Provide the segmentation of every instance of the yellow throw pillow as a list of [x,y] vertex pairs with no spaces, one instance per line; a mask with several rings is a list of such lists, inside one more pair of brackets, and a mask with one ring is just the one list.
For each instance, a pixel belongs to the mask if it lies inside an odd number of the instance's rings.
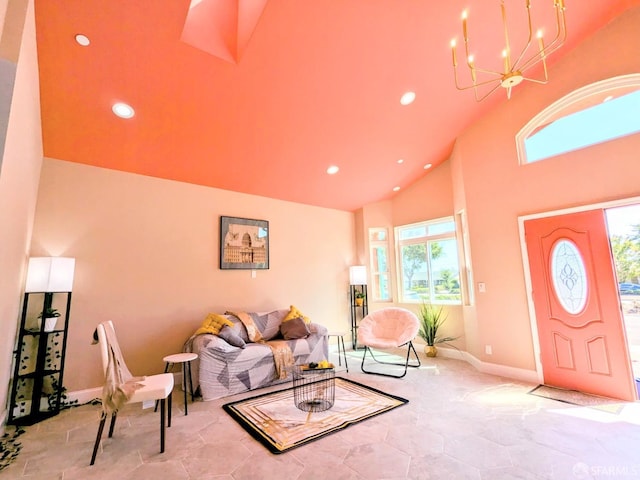
[[202,334],[212,334],[217,335],[221,329],[224,325],[228,325],[229,327],[233,327],[233,323],[229,320],[220,314],[210,313],[205,319],[202,324],[200,328],[195,332],[195,335]]
[[289,313],[285,316],[282,322],[284,322],[297,318],[303,318],[304,322],[308,324],[312,322],[311,321],[308,317],[303,314],[293,305],[292,306],[291,304]]

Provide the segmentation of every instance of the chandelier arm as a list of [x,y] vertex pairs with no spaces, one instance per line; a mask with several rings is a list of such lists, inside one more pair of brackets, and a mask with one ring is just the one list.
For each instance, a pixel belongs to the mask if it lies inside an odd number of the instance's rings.
[[[556,27],[557,25],[556,35],[552,41],[539,52],[530,58],[523,64],[519,66],[519,70],[523,71],[541,61],[544,61],[546,57],[552,54],[563,45],[567,37],[566,24],[566,20],[562,8],[556,5]],[[525,49],[529,47],[529,44]]]
[[[520,62],[529,48],[531,44],[533,33],[532,21],[531,16],[531,8],[530,3],[528,0],[526,4],[528,27],[528,38],[526,43],[520,54],[516,60],[511,66],[511,71],[518,68]],[[507,45],[507,48],[510,49],[510,45]]]
[[495,87],[490,90],[485,94],[481,97],[479,98],[477,93],[477,89],[474,89],[474,95],[477,102],[480,102],[486,98],[494,92],[501,86],[499,82]]
[[540,80],[527,77],[523,77],[523,80],[525,80],[536,83],[541,84],[546,84],[548,83],[548,79],[546,77],[545,80]]
[[521,52],[516,61],[512,66],[511,71],[518,70],[522,70],[527,67],[525,67],[520,65],[519,66],[520,62],[531,45],[531,35],[530,35],[528,40]]
[[544,61],[548,55],[549,56],[561,47],[563,46],[567,36],[566,24],[564,20],[564,14],[563,17],[563,24],[559,25],[559,29],[556,36],[552,42],[546,46],[542,51],[528,59],[521,67],[521,70],[524,70],[534,65],[541,60]]
[[475,71],[478,72],[482,73],[495,75],[499,77],[501,77],[505,74],[504,73],[492,70],[487,70],[479,68],[474,66]]
[[563,8],[556,4],[556,34],[552,41],[546,46],[543,50],[545,56],[549,55],[563,45],[566,40],[567,34],[566,23],[566,19]]
[[498,87],[500,84],[500,78],[488,80],[479,83],[475,83],[467,86],[460,86],[458,83],[457,79],[457,75],[454,75],[456,88],[459,90],[466,90],[479,87],[479,86],[483,86],[494,82],[498,82]]
[[549,48],[550,45],[544,48],[542,56],[540,53],[535,54],[519,67],[519,70],[523,71],[531,67],[537,63],[541,61],[545,61],[545,59],[561,47],[564,42],[564,38],[563,41],[559,43],[552,48]]
[[535,55],[534,55],[523,63],[519,68],[519,71],[523,72],[528,69],[532,67],[538,63],[541,62],[545,63],[545,70],[546,68],[546,55],[542,57],[539,53]]

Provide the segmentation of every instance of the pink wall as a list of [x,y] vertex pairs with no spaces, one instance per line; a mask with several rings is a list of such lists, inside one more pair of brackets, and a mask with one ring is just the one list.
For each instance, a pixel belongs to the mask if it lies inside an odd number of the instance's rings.
[[[177,352],[209,312],[222,313],[226,310],[266,311],[295,305],[312,319],[332,329],[345,329],[348,324],[348,266],[354,262],[355,242],[353,213],[309,206],[55,160],[46,159],[43,166],[31,255],[55,253],[76,258],[76,265],[65,384],[70,391],[102,385],[98,348],[89,344],[97,322],[114,320],[128,364],[133,373],[158,373],[163,367],[162,356]],[[225,215],[268,220],[270,229],[270,270],[258,270],[255,279],[248,270],[223,271],[218,268],[219,215]]]
[[449,162],[445,162],[427,173],[423,178],[404,190],[393,199],[393,222],[394,226],[404,225],[426,220],[449,216],[453,215],[453,191],[451,179],[451,170]]
[[[486,283],[487,293],[476,293],[477,307],[466,312],[468,351],[484,361],[526,369],[535,369],[532,339],[517,219],[522,215],[634,196],[640,194],[640,165],[637,160],[637,153],[640,148],[640,134],[526,166],[519,166],[514,135],[534,116],[550,104],[576,89],[603,79],[640,71],[640,57],[637,50],[640,28],[640,8],[635,8],[618,18],[550,69],[550,83],[545,86],[526,84],[517,87],[510,101],[504,103],[459,136],[452,159],[454,178],[456,211],[465,207],[468,216],[473,265],[474,281]],[[493,356],[484,355],[485,344],[493,345]]]
[[[421,179],[399,193],[391,200],[368,205],[363,208],[363,229],[358,231],[367,247],[368,252],[368,229],[375,227],[387,227],[390,236],[389,251],[389,263],[391,270],[391,280],[394,300],[390,302],[369,302],[369,311],[373,311],[387,307],[391,303],[418,313],[421,305],[416,303],[404,304],[398,303],[397,287],[395,279],[397,270],[395,252],[394,227],[453,215],[453,192],[450,163],[447,161],[430,171]],[[446,335],[462,337],[453,344],[460,348],[464,348],[464,330],[461,306],[449,306],[445,308],[448,313],[448,319],[442,331]]]
[[[12,29],[15,34],[24,32],[19,54],[10,112],[0,173],[0,398],[0,426],[4,420],[14,347],[23,291],[25,267],[32,229],[42,157],[38,78],[33,2],[29,2],[25,25],[14,25]],[[4,12],[0,8],[0,22]]]

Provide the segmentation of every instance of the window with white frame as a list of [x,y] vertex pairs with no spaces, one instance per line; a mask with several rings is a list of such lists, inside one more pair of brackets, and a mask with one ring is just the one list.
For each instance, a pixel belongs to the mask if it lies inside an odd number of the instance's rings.
[[398,266],[397,271],[400,301],[405,303],[416,302],[461,304],[461,295],[458,250],[455,231],[455,220],[451,217],[402,226],[395,228],[396,238]]
[[373,301],[391,301],[391,292],[389,274],[389,266],[388,233],[386,228],[369,228],[370,267],[372,288],[369,293],[372,297]]
[[526,124],[516,136],[519,161],[524,165],[622,137],[640,132],[640,118],[637,114],[640,104],[640,74],[627,74],[603,80],[578,89],[558,100],[539,113]]

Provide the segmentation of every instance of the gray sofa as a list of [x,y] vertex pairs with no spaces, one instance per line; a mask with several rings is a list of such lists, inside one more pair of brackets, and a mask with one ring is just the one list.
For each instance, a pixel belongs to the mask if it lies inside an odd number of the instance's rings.
[[[238,318],[233,315],[224,316],[233,323],[231,335],[227,328],[218,335],[201,334],[191,337],[185,345],[185,351],[197,353],[199,358],[192,363],[192,376],[195,390],[199,392],[205,401],[227,396],[291,380],[291,373],[287,371],[286,378],[279,378],[272,349],[269,345],[271,341],[284,340],[290,348],[293,355],[294,365],[320,361],[328,358],[327,330],[324,326],[314,323],[305,324],[310,332],[306,338],[284,339],[282,332],[288,333],[286,328],[281,328],[283,319],[289,312],[289,308],[263,314],[248,312],[266,342],[250,343],[246,328]],[[285,322],[287,328],[294,323]]]

